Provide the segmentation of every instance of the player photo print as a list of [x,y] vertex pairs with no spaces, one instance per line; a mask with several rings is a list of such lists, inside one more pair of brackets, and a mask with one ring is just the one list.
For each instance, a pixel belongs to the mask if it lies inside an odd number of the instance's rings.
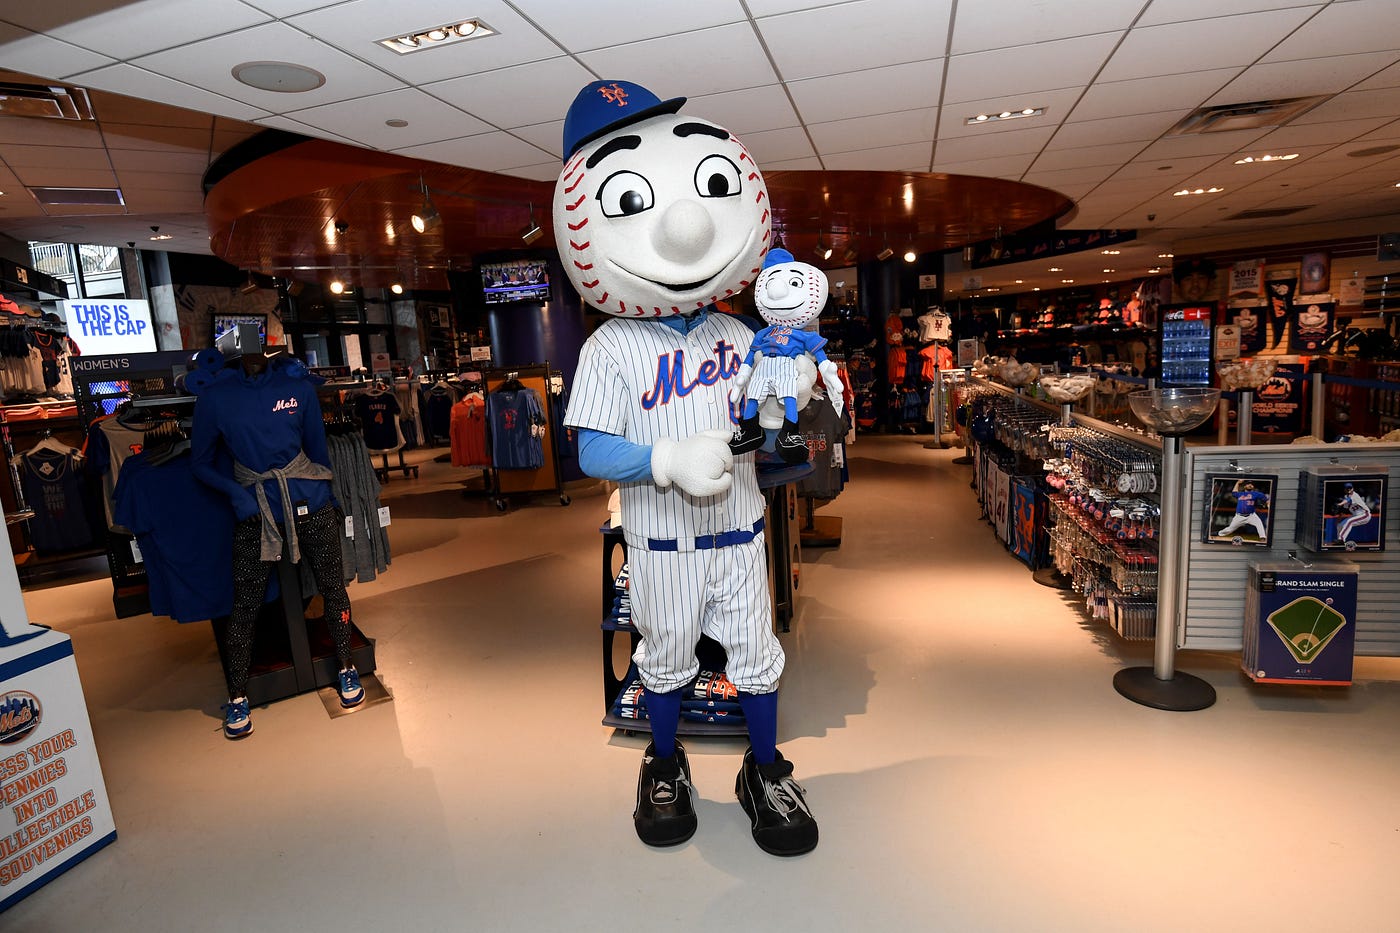
[[1207,474],[1206,479],[1210,493],[1206,501],[1206,512],[1203,525],[1203,539],[1205,543],[1241,546],[1270,547],[1272,539],[1273,523],[1271,519],[1277,482],[1277,475],[1229,473],[1225,474]]
[[1383,529],[1385,522],[1386,476],[1354,475],[1327,477],[1322,480],[1322,515],[1320,551],[1378,551],[1384,549]]

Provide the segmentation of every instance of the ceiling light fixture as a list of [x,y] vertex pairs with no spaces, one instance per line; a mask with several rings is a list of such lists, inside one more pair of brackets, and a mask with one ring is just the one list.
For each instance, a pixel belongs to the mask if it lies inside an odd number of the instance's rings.
[[338,295],[343,294],[346,288],[343,282],[337,279],[331,281],[329,284],[329,289],[333,294]]
[[378,44],[398,54],[404,54],[452,44],[463,40],[485,38],[498,33],[479,19],[471,19],[378,40]]
[[239,288],[240,294],[247,295],[257,291],[260,287],[254,278],[251,270],[249,270],[247,282]]
[[440,215],[432,201],[422,175],[420,174],[420,187],[423,197],[423,201],[418,212],[412,215],[410,221],[412,228],[421,235],[438,226],[441,221]]
[[170,234],[157,234],[149,237],[149,240],[154,241],[161,241],[173,239],[175,237]]
[[1174,192],[1172,196],[1191,196],[1223,192],[1223,188],[1213,186],[1208,188],[1184,189]]
[[848,265],[852,264],[857,261],[859,254],[854,241],[851,241],[843,254],[842,261]]
[[888,259],[894,255],[894,250],[888,245],[888,236],[886,231],[884,238],[884,244],[882,249],[877,253],[876,258],[879,261],[883,261]]
[[1025,107],[1016,111],[1006,110],[996,113],[980,113],[965,119],[965,125],[975,125],[1043,115],[1046,111],[1044,107]]
[[1106,268],[1102,270],[1103,273],[1108,274],[1116,273],[1116,269]]
[[1101,255],[1120,255],[1122,251],[1114,249],[1106,249],[1101,251]]
[[398,282],[393,282],[390,286],[389,290],[396,295],[402,295],[404,291],[404,288],[402,284]]
[[917,258],[917,254],[912,243],[912,241],[907,247],[903,255],[903,258],[906,263],[914,263]]
[[297,64],[274,61],[251,61],[235,65],[231,70],[232,75],[239,83],[261,90],[280,93],[298,93],[310,91],[322,87],[326,82],[325,75],[313,69]]
[[544,234],[543,230],[535,221],[533,214],[533,206],[531,202],[529,209],[529,220],[527,225],[522,231],[520,235],[523,242],[527,245],[531,245],[541,238]]
[[830,259],[833,253],[833,248],[830,244],[825,244],[819,233],[814,253],[819,259],[824,261]]
[[1076,280],[1072,279],[1062,279],[1061,282],[1063,284],[1071,284]]
[[1279,161],[1289,161],[1297,158],[1299,153],[1292,153],[1290,154],[1280,155],[1266,154],[1259,157],[1247,156],[1234,162],[1234,164],[1238,165]]
[[1050,267],[1048,271],[1052,273],[1060,272],[1065,271],[1060,267]]
[[1157,258],[1161,259],[1174,258],[1174,253],[1166,253],[1158,254]]

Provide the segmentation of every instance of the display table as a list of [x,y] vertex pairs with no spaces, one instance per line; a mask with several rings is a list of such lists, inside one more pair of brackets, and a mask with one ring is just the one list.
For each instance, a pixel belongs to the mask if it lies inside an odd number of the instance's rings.
[[70,637],[47,629],[30,626],[28,632],[12,638],[0,633],[0,827],[0,912],[6,909],[116,839],[116,830],[94,743]]

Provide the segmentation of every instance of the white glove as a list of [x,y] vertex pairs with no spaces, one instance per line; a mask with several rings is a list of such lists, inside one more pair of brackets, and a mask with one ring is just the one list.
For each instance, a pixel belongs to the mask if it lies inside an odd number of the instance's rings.
[[[744,363],[735,375],[728,395],[731,406],[741,405],[746,397],[746,388],[752,376],[754,366]],[[761,358],[761,354],[755,353],[756,360]]]
[[826,387],[828,396],[839,419],[843,414],[845,405],[844,398],[845,387],[839,373],[839,369],[835,362],[828,359],[819,364],[818,368]]
[[729,447],[732,433],[724,430],[707,430],[678,441],[668,438],[659,439],[652,447],[651,467],[654,480],[659,487],[666,488],[673,483],[684,492],[697,497],[713,496],[728,490],[733,480],[732,473],[733,455]]

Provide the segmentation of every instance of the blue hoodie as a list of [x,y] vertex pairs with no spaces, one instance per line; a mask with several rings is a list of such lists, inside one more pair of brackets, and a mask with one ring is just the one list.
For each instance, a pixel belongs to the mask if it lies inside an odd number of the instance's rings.
[[[249,377],[236,362],[216,374],[212,381],[200,390],[194,413],[191,450],[193,472],[202,482],[227,495],[239,521],[259,514],[253,488],[238,485],[229,469],[220,469],[216,457],[220,441],[238,463],[259,473],[285,466],[303,450],[312,461],[330,468],[326,438],[314,380],[301,363],[287,356],[272,359],[264,372]],[[287,481],[293,504],[305,503],[310,514],[333,502],[330,481],[296,479]],[[275,480],[264,483],[271,509],[280,524],[284,519],[281,497]]]

